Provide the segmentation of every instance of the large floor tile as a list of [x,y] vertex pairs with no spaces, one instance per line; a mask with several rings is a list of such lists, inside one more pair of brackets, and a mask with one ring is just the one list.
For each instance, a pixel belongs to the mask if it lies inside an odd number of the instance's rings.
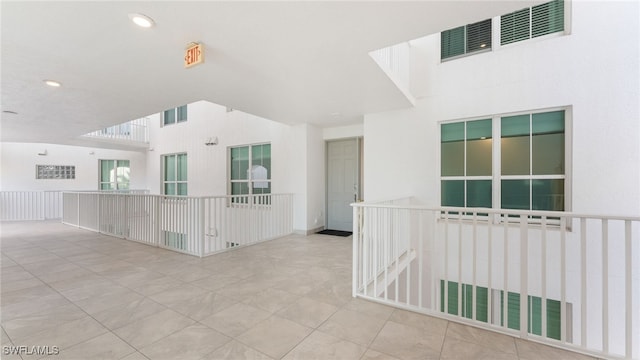
[[440,335],[434,335],[423,330],[417,328],[388,321],[370,346],[371,349],[402,359],[439,359],[444,337]]
[[248,305],[240,303],[237,303],[229,307],[206,318],[201,320],[200,322],[231,337],[235,337],[245,332],[260,322],[268,318],[271,314],[264,310]]
[[522,360],[552,360],[556,359],[569,360],[594,360],[595,358],[580,354],[535,343],[519,339],[515,340],[519,358]]
[[335,313],[323,324],[318,329],[318,330],[336,337],[350,341],[360,345],[367,346],[371,343],[385,324],[385,320],[377,317],[347,309],[341,309]]
[[320,302],[303,296],[287,307],[277,312],[277,315],[288,319],[310,328],[316,328],[326,321],[326,320],[338,310],[336,306]]
[[283,358],[289,360],[297,359],[304,360],[347,359],[359,359],[367,348],[323,333],[316,330],[306,338]]
[[237,338],[241,342],[262,352],[274,358],[279,359],[291,350],[305,338],[312,330],[289,320],[274,315],[255,326]]
[[249,297],[242,301],[243,303],[257,307],[269,312],[273,313],[285,307],[294,302],[298,299],[298,296],[281,290],[267,288]]
[[109,329],[113,330],[137,321],[143,318],[157,313],[166,309],[166,307],[148,298],[140,298],[135,300],[117,305],[108,309],[98,312],[92,315],[97,320]]
[[88,340],[65,349],[60,349],[59,355],[51,355],[45,358],[47,360],[53,360],[57,359],[64,360],[82,360],[86,359],[99,360],[103,360],[120,359],[134,353],[135,349],[109,331],[108,332]]
[[272,358],[261,352],[237,341],[233,340],[211,353],[202,358],[202,360],[272,360]]
[[131,345],[138,349],[155,342],[196,322],[171,310],[167,309],[134,322],[114,330],[114,333]]
[[192,325],[170,335],[156,342],[142,348],[140,351],[151,360],[175,359],[188,360],[197,360],[212,352],[232,339],[220,333],[203,325]]
[[87,316],[86,317],[44,330],[13,339],[14,343],[26,346],[41,346],[45,345],[56,346],[61,350],[68,348],[100,335],[108,332],[108,330],[91,317]]
[[486,360],[518,360],[518,356],[514,353],[509,353],[500,351],[474,343],[464,341],[449,337],[447,337],[444,342],[440,359],[443,360],[465,359]]

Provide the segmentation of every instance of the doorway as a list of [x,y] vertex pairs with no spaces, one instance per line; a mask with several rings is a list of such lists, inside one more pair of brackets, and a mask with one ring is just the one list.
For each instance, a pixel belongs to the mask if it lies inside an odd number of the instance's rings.
[[351,232],[353,229],[353,212],[350,204],[361,199],[362,179],[361,162],[362,150],[362,138],[352,138],[327,142],[327,208],[326,212],[327,216],[327,229],[332,230],[347,231]]

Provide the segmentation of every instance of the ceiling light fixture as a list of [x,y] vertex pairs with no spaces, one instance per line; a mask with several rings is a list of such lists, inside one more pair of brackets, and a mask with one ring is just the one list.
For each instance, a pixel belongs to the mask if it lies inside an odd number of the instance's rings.
[[62,84],[60,82],[53,80],[43,80],[46,85],[53,87],[60,87]]
[[1,112],[4,114],[17,115],[18,113],[14,111],[9,110],[5,110]]
[[137,13],[130,13],[128,15],[131,21],[133,22],[137,25],[144,28],[148,28],[152,27],[156,24],[155,23],[153,19],[145,15]]

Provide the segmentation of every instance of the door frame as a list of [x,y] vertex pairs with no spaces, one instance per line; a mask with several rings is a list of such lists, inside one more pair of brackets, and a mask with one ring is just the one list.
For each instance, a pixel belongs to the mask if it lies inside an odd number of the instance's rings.
[[353,136],[355,137],[338,138],[325,140],[325,206],[324,229],[328,229],[329,213],[329,143],[348,140],[356,140],[357,157],[357,171],[356,173],[358,186],[357,195],[357,202],[362,201],[363,193],[363,157],[364,153],[363,144],[364,140],[363,136]]

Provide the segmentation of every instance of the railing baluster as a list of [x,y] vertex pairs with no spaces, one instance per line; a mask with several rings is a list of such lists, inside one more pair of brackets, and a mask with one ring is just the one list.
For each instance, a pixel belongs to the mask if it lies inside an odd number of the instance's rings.
[[581,310],[581,346],[586,349],[587,345],[587,233],[586,218],[580,218],[580,265],[581,287],[581,302],[580,306]]
[[632,222],[626,219],[624,223],[625,231],[625,243],[624,247],[625,259],[625,354],[626,358],[631,359],[633,355],[633,350],[634,342],[637,346],[637,337],[635,343],[633,340],[633,329],[634,313],[633,309],[632,266],[633,255],[632,236]]

